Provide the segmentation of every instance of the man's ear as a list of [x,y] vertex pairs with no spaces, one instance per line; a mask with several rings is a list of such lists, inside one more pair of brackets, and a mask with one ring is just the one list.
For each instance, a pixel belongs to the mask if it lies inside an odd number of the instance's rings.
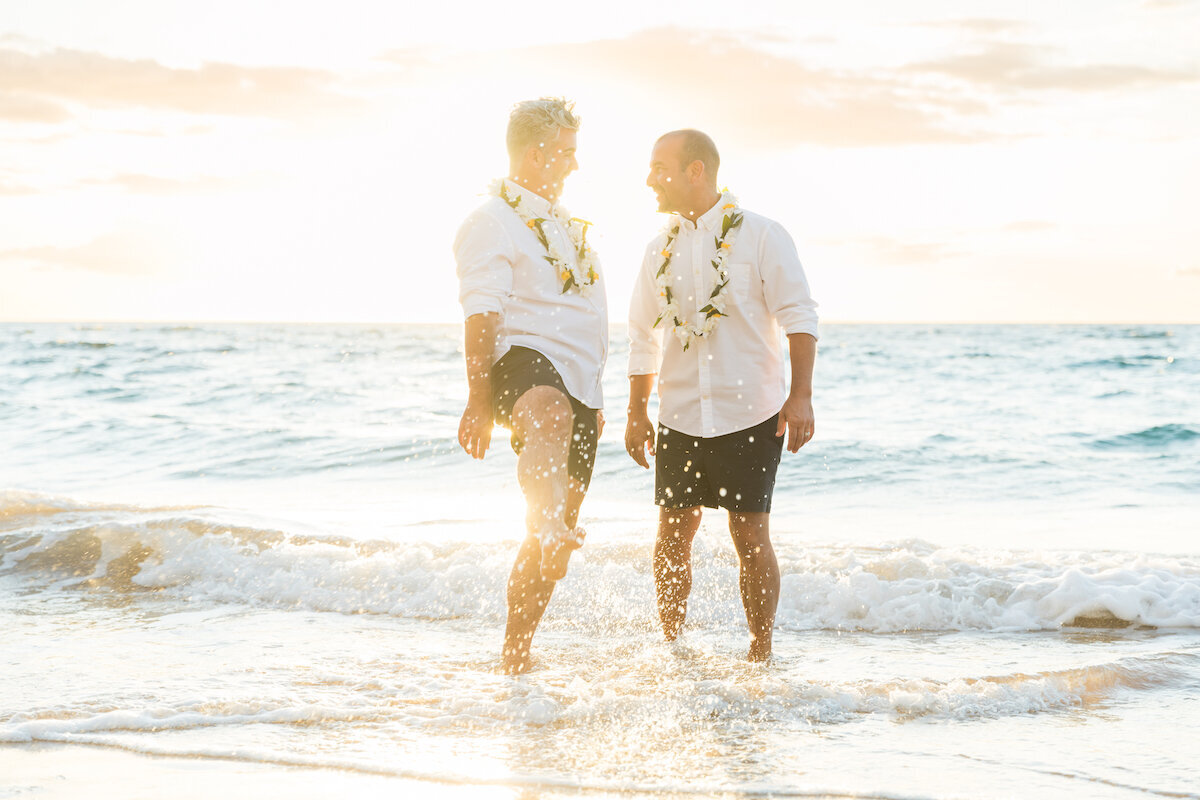
[[530,146],[525,153],[525,161],[532,166],[539,168],[544,167],[545,159],[544,145],[538,143]]
[[699,182],[703,176],[704,170],[704,164],[701,160],[696,159],[687,166],[686,173],[690,181],[694,183]]

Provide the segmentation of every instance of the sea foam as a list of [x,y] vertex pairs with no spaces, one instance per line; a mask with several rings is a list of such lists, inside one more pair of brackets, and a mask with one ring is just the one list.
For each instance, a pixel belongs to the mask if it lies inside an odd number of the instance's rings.
[[[222,524],[219,516],[178,509],[140,509],[6,494],[0,509],[0,574],[41,590],[148,591],[180,600],[352,614],[369,613],[421,619],[477,618],[494,624],[504,617],[504,587],[515,553],[516,542],[391,542],[292,534],[284,530]],[[1200,562],[1193,558],[1100,553],[976,551],[940,548],[917,539],[877,548],[820,546],[810,548],[790,541],[778,544],[782,589],[777,625],[786,630],[854,630],[878,632],[988,630],[999,631],[1053,630],[1066,626],[1200,628]],[[653,591],[649,546],[610,544],[594,532],[555,593],[556,615],[574,626],[600,631],[631,624],[652,627]],[[697,540],[689,625],[739,629],[745,622],[736,593],[738,567],[729,547]]]

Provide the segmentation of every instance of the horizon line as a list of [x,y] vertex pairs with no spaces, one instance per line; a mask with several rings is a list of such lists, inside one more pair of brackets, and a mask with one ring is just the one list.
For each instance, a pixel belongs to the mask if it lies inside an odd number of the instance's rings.
[[[0,325],[40,325],[63,324],[88,325],[303,325],[372,326],[463,325],[462,320],[413,321],[389,320],[319,320],[285,319],[275,320],[245,319],[100,319],[60,318],[56,319],[0,319]],[[1200,325],[1200,321],[1127,319],[1065,320],[1042,319],[1038,320],[1013,320],[993,319],[977,320],[943,319],[918,320],[906,319],[832,319],[820,321],[821,325],[1111,325]],[[609,326],[628,324],[627,320],[610,320]]]

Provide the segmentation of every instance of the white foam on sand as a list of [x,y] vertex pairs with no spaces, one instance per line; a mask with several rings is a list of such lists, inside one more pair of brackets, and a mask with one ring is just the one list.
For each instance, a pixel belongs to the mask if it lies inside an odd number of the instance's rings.
[[667,718],[683,726],[735,723],[749,719],[757,724],[846,723],[868,715],[902,718],[929,717],[947,719],[996,718],[1087,706],[1123,693],[1166,689],[1188,680],[1200,657],[1193,654],[1127,658],[1077,668],[939,680],[927,679],[806,680],[775,671],[742,676],[716,673],[695,663],[665,667],[660,655],[648,650],[620,668],[599,669],[588,678],[575,673],[568,680],[527,683],[494,676],[455,680],[437,675],[382,677],[343,687],[321,704],[244,699],[189,701],[113,709],[111,702],[44,707],[15,714],[0,725],[0,743],[79,742],[126,745],[130,734],[188,731],[224,727],[243,729],[249,725],[318,726],[352,722],[380,729],[454,729],[476,733],[569,722],[574,727],[600,725],[619,718],[625,727],[655,729]]

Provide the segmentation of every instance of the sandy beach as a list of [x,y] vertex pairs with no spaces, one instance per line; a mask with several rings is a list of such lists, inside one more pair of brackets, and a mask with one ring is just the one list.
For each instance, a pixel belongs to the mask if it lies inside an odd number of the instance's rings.
[[[0,746],[0,798],[36,798],[40,800],[74,800],[84,796],[97,800],[194,800],[285,797],[291,800],[324,800],[335,797],[370,798],[436,798],[448,800],[564,800],[568,798],[589,798],[593,800],[684,800],[698,795],[673,792],[608,791],[604,789],[536,786],[519,780],[512,785],[420,781],[392,775],[245,761],[232,758],[175,757],[144,754],[115,748],[51,744]],[[852,796],[797,792],[772,792],[775,797],[802,797],[817,800],[841,800]],[[705,792],[704,797],[751,797],[755,794],[712,795]]]

